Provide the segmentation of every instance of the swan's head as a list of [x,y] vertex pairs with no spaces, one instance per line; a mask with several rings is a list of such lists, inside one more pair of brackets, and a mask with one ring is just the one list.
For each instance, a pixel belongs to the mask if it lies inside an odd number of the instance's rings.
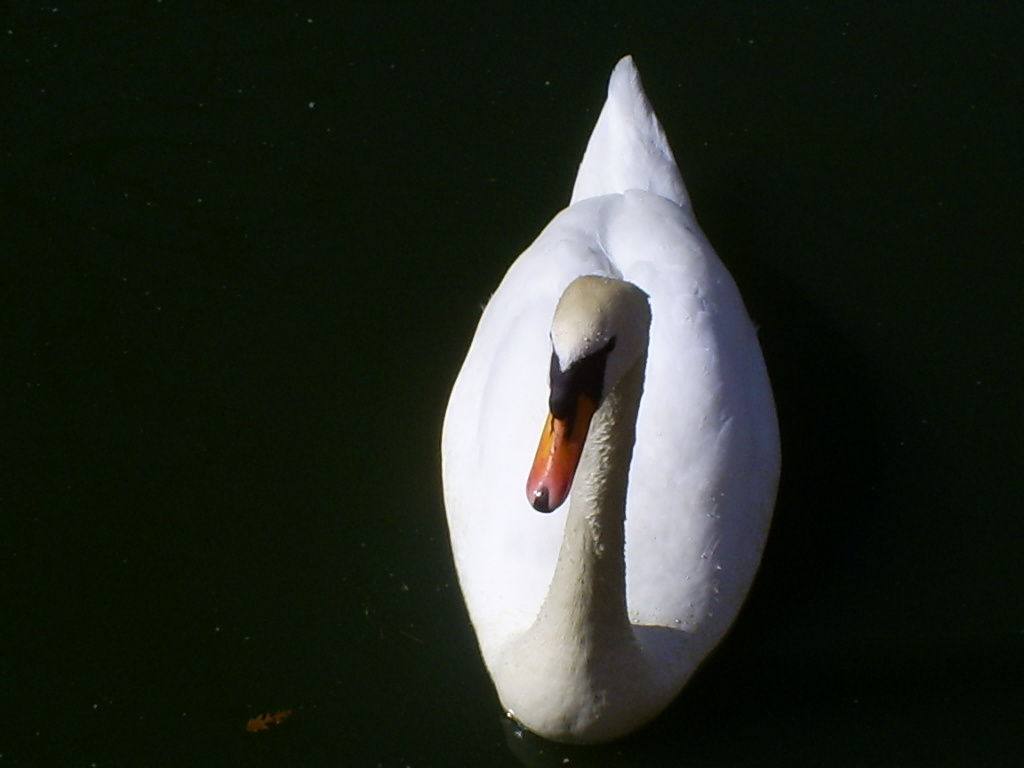
[[605,396],[647,350],[651,315],[647,294],[630,282],[594,275],[578,277],[566,288],[557,305],[551,327],[550,410],[527,486],[528,499],[537,511],[550,512],[563,503],[568,494],[582,451],[591,419]]

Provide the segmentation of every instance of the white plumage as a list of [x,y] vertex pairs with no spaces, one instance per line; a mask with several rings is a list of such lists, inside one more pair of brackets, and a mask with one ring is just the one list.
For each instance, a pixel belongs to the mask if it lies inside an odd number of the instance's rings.
[[[780,462],[777,425],[770,386],[756,335],[734,282],[696,223],[679,170],[630,57],[625,57],[612,72],[607,99],[585,153],[569,207],[559,213],[511,267],[488,304],[450,397],[442,439],[443,481],[452,547],[465,602],[485,661],[503,704],[519,722],[542,736],[563,741],[606,741],[640,726],[668,704],[734,620],[757,569],[770,522]],[[649,344],[646,351],[624,342],[607,352],[607,377],[567,505],[547,516],[532,509],[525,487],[548,410],[552,334],[561,340],[579,326],[622,339],[648,336],[646,313],[629,283],[650,297]],[[591,282],[602,290],[565,290],[578,278],[590,274],[624,282]],[[615,498],[616,472],[628,481],[624,508]],[[606,311],[602,297],[625,297],[625,310]],[[560,346],[591,352],[583,331],[578,344],[559,340]],[[576,354],[559,349],[558,366],[565,370]],[[625,611],[608,610],[625,594]]]

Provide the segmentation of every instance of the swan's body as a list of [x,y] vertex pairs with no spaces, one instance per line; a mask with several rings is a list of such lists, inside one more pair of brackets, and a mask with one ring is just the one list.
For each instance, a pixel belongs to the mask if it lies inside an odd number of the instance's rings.
[[[770,386],[755,332],[735,285],[693,217],[683,181],[629,57],[612,72],[608,98],[587,148],[570,203],[512,266],[486,308],[450,398],[441,445],[449,530],[460,583],[486,665],[509,714],[541,736],[564,741],[607,741],[641,726],[669,703],[735,618],[758,566],[769,526],[779,468],[778,432]],[[523,490],[549,406],[549,378],[567,376],[580,361],[598,362],[598,398],[564,514],[539,515]],[[536,469],[530,480],[535,505],[548,508],[548,475]]]

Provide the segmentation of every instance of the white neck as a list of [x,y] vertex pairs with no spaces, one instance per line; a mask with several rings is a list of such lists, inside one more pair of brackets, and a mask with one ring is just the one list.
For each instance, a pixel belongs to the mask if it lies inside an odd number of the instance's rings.
[[613,738],[651,717],[651,688],[659,686],[654,671],[629,622],[626,600],[624,533],[626,491],[645,364],[642,356],[608,393],[593,418],[573,486],[562,543],[551,585],[534,625],[507,649],[495,674],[501,700],[513,718],[520,711],[532,714],[523,724],[540,735],[564,741],[596,741]]
[[533,631],[540,631],[545,623],[554,624],[591,647],[594,654],[600,654],[608,642],[618,645],[632,640],[626,605],[624,538],[625,506],[628,476],[635,438],[635,423],[643,381],[644,360],[640,359],[606,396],[593,417],[575,477],[561,546],[553,578]]

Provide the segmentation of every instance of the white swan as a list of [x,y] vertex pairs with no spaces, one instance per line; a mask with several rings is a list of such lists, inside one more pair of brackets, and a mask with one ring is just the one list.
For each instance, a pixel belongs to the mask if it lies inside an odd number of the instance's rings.
[[[449,401],[442,438],[444,492],[453,553],[466,604],[488,670],[508,715],[542,737],[568,742],[600,742],[620,737],[654,717],[672,700],[735,618],[758,566],[772,514],[780,460],[777,425],[770,386],[756,334],[734,283],[698,226],[665,135],[648,102],[631,58],[625,57],[612,72],[607,99],[581,164],[569,208],[559,213],[509,270],[483,314]],[[567,514],[538,514],[558,506],[568,493]]]

